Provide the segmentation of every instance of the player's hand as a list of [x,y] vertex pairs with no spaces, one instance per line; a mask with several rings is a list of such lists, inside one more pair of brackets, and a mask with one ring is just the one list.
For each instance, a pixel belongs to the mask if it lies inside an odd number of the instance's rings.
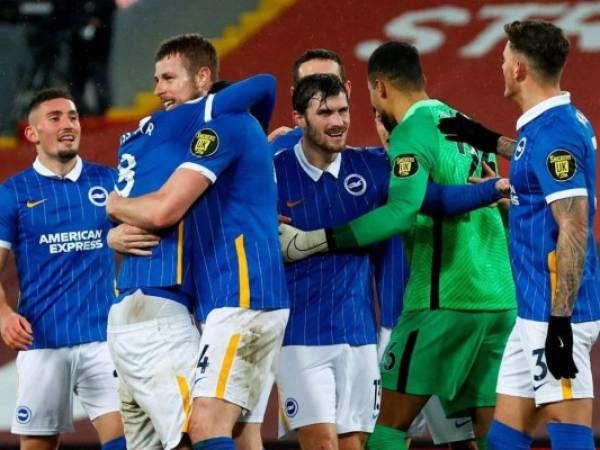
[[505,198],[510,198],[510,181],[506,178],[499,178],[493,169],[484,161],[482,163],[482,177],[476,177],[472,176],[467,179],[468,183],[478,184],[494,178],[497,179],[495,186],[496,191],[501,194]]
[[0,314],[0,334],[5,344],[10,348],[14,350],[26,350],[33,342],[32,328],[29,322],[22,316],[6,306]]
[[280,214],[278,214],[278,223],[281,224],[290,224],[292,223],[292,219],[291,217]]
[[292,128],[285,126],[281,126],[270,133],[267,138],[269,143],[273,142],[274,140],[280,136],[284,135],[293,130]]
[[487,153],[497,153],[497,148],[498,140],[502,135],[489,129],[481,124],[459,113],[454,117],[444,118],[440,119],[438,126],[439,130],[446,135],[445,138],[450,141],[466,143],[478,149]]
[[325,229],[320,229],[312,231],[303,231],[290,225],[284,224],[279,224],[279,239],[283,257],[285,262],[293,262],[301,260],[307,257],[320,252],[327,252],[328,246]]
[[565,378],[574,378],[578,372],[573,357],[573,334],[571,324],[571,317],[550,316],[545,346],[545,351],[546,361],[548,369],[556,379]]
[[108,246],[117,252],[140,256],[152,256],[152,248],[157,247],[160,241],[160,237],[141,228],[126,224],[122,224],[110,230],[107,236]]

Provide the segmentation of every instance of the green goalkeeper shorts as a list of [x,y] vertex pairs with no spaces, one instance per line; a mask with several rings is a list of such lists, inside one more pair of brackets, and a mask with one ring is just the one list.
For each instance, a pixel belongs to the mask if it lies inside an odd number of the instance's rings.
[[485,312],[462,311],[438,309],[413,311],[403,313],[393,331],[381,363],[382,387],[386,389],[414,395],[438,395],[448,416],[457,416],[472,408],[495,406],[497,377],[504,348],[516,318],[516,310]]

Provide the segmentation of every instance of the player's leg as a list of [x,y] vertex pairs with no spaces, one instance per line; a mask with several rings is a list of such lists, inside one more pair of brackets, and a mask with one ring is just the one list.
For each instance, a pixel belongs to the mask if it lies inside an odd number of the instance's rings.
[[[200,336],[193,319],[184,305],[168,299],[146,295],[138,291],[112,307],[109,316],[108,338],[109,346],[120,380],[121,405],[127,440],[129,448],[151,448],[182,449],[191,447],[186,435],[191,405],[191,391],[200,357]],[[144,313],[143,322],[132,322],[124,312],[125,308],[138,312],[137,317]]]
[[242,410],[250,410],[256,406],[260,394],[269,380],[269,375],[273,369],[273,360],[278,356],[289,311],[285,309],[267,310],[250,310],[242,308],[225,307],[214,309],[208,314],[201,341],[201,347],[206,358],[204,373],[198,371],[193,392],[194,400],[190,423],[189,433],[195,448],[201,448],[208,450],[216,448],[225,449],[233,448],[232,432]]
[[338,435],[338,446],[339,450],[363,450],[365,445],[368,434],[361,432],[353,432],[351,433],[346,433]]
[[280,355],[277,377],[277,384],[280,403],[280,438],[292,431],[296,431],[302,450],[329,449],[338,449],[336,423],[336,399],[337,395],[336,376],[334,368],[334,360],[342,353],[343,345],[311,346],[292,345],[282,347]]
[[40,349],[19,352],[16,362],[17,373],[19,379],[17,395],[17,404],[11,428],[12,433],[20,435],[20,448],[27,450],[45,450],[56,449],[58,445],[60,432],[73,431],[72,418],[72,381],[69,348],[60,348],[58,349]]
[[[233,431],[233,436],[237,450],[263,450],[263,445],[261,431],[262,424],[273,386],[274,376],[270,376],[270,381],[265,382],[265,387],[261,393],[255,407],[250,411],[240,417]],[[273,374],[277,369],[278,358],[274,358]]]

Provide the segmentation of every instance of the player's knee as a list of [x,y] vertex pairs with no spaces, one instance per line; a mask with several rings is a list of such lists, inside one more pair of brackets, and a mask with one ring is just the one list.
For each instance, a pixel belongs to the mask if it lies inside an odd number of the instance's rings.
[[547,423],[547,429],[550,437],[551,447],[554,450],[578,449],[587,450],[595,449],[593,433],[592,428],[584,425],[565,423]]
[[514,450],[529,449],[533,439],[528,435],[505,424],[496,420],[494,420],[491,425],[487,438],[488,450]]

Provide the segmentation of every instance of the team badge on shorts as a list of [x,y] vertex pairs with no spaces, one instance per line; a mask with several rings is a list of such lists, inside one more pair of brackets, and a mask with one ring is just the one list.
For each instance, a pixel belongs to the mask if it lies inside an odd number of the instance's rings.
[[362,175],[356,174],[349,174],[344,180],[344,187],[348,193],[354,196],[359,196],[363,195],[366,191],[367,187],[367,183],[365,179]]
[[407,178],[415,174],[419,169],[419,164],[417,159],[414,154],[404,154],[398,156],[394,159],[393,170],[394,175],[399,178]]
[[298,404],[296,400],[292,398],[287,398],[285,401],[285,412],[288,417],[293,417],[297,414],[298,410]]
[[32,414],[30,409],[26,406],[18,406],[16,410],[16,419],[19,424],[27,424],[31,419]]
[[547,167],[552,177],[558,181],[568,181],[576,174],[576,161],[574,156],[570,151],[559,149],[561,150],[555,150],[547,156]]
[[104,187],[100,186],[93,186],[88,192],[88,198],[90,202],[96,206],[101,207],[105,206],[107,202],[108,198],[108,191]]
[[219,138],[217,134],[214,130],[210,129],[202,129],[201,131],[197,132],[190,146],[191,153],[197,157],[203,157],[210,156],[216,153],[219,145]]

